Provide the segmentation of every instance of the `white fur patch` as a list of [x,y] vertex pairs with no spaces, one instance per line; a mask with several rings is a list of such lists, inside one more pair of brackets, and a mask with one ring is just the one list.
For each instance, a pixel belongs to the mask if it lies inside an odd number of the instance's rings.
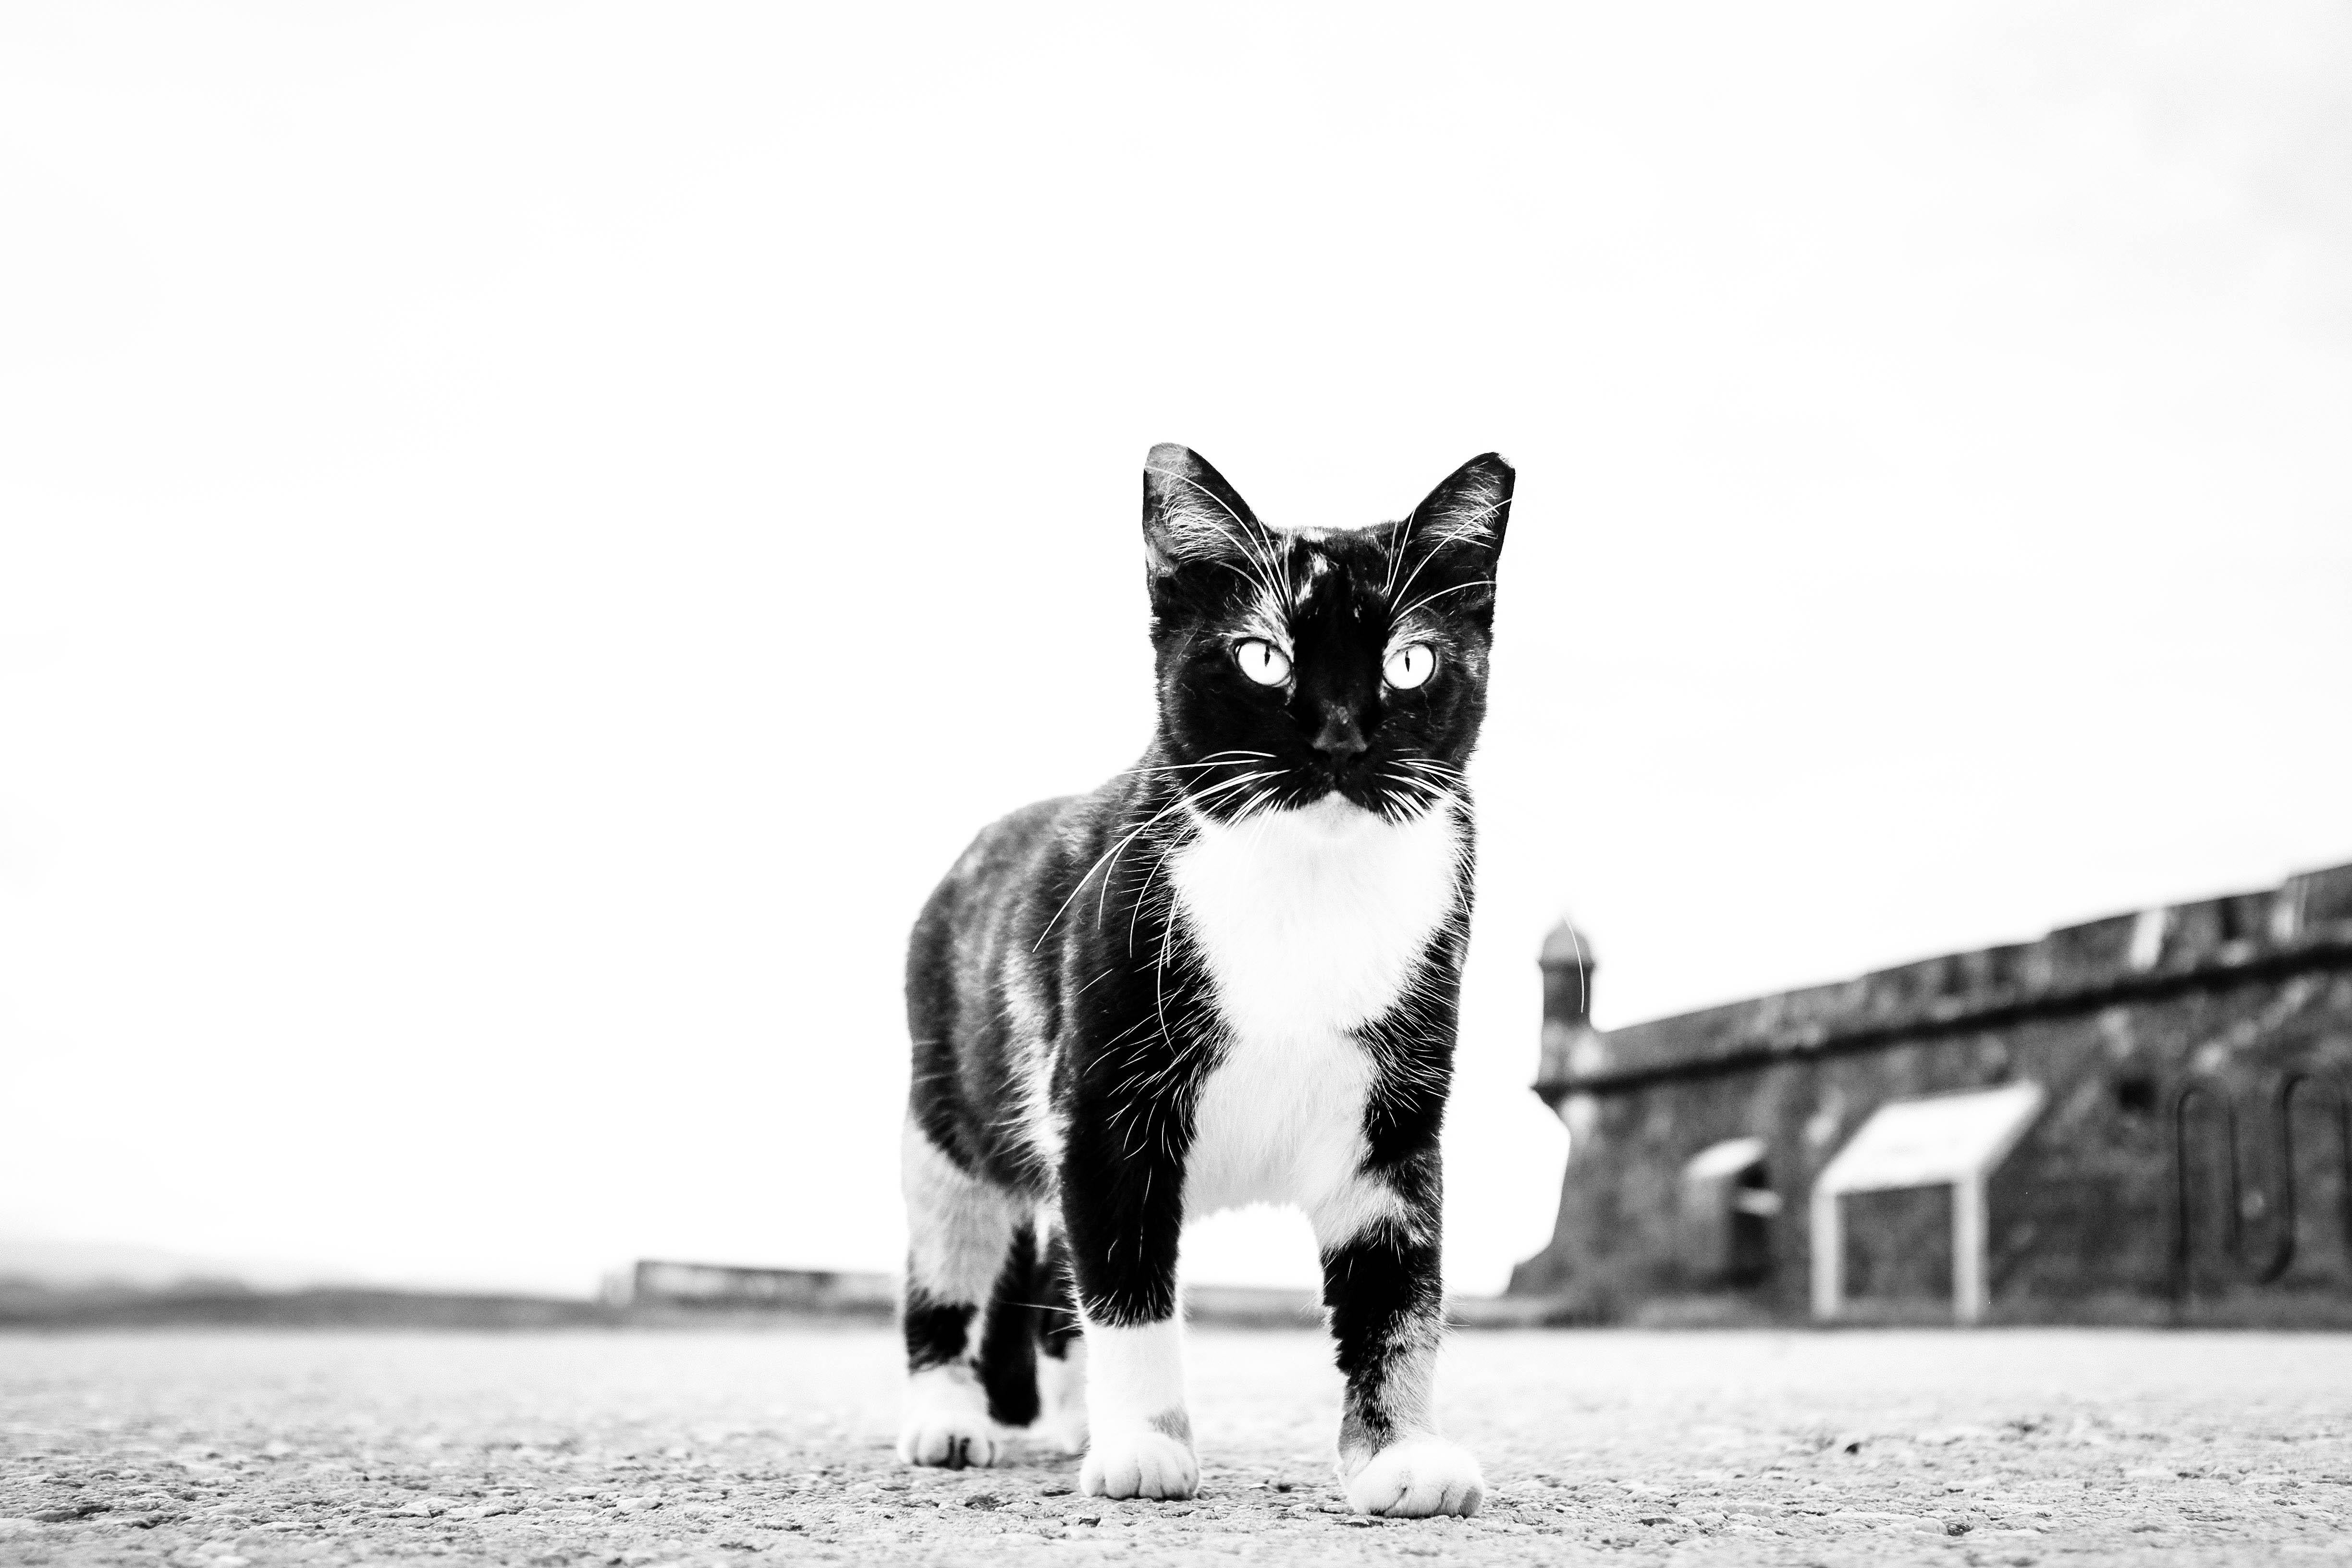
[[1085,1337],[1081,1335],[1060,1358],[1042,1354],[1037,1358],[1041,1407],[1036,1427],[1037,1439],[1048,1449],[1066,1454],[1083,1454],[1089,1428],[1087,1407],[1087,1354]]
[[1308,564],[1294,595],[1294,606],[1303,609],[1312,596],[1318,584],[1331,574],[1332,569],[1328,556],[1318,553],[1309,557]]
[[1089,1322],[1086,1326],[1085,1392],[1091,1424],[1097,1433],[1146,1423],[1152,1417],[1185,1410],[1181,1320],[1171,1318],[1151,1324],[1119,1326]]
[[1181,1319],[1172,1318],[1156,1323],[1131,1327],[1087,1324],[1087,1399],[1090,1428],[1087,1450],[1080,1469],[1080,1490],[1087,1495],[1165,1499],[1190,1497],[1198,1489],[1199,1476],[1185,1406]]
[[1355,1180],[1365,1152],[1360,1127],[1375,1067],[1352,1034],[1392,1006],[1439,925],[1455,907],[1460,833],[1450,812],[1439,809],[1394,824],[1332,795],[1313,805],[1230,824],[1199,821],[1197,837],[1171,859],[1171,877],[1188,935],[1204,959],[1230,1038],[1223,1058],[1202,1086],[1188,1172],[1186,1211],[1195,1215],[1256,1200],[1297,1204],[1317,1217],[1318,1231],[1349,1235],[1386,1214],[1394,1202]]
[[1403,1518],[1475,1514],[1484,1500],[1485,1484],[1479,1466],[1465,1449],[1438,1437],[1424,1437],[1401,1442],[1379,1452],[1351,1476],[1343,1475],[1342,1485],[1350,1505],[1361,1513]]
[[986,1396],[972,1368],[959,1363],[913,1373],[907,1384],[898,1447],[902,1463],[929,1466],[987,1466],[994,1462],[1000,1446],[994,1426],[987,1413]]
[[[1328,1251],[1352,1241],[1380,1224],[1391,1226],[1402,1240],[1422,1241],[1430,1240],[1388,1183],[1352,1175],[1316,1198],[1302,1199],[1319,1249]],[[1360,1149],[1354,1155],[1360,1162]]]
[[1455,900],[1459,833],[1451,813],[1437,809],[1395,824],[1334,794],[1311,805],[1229,824],[1201,819],[1195,838],[1174,856],[1171,868],[1189,933],[1206,956],[1226,1021],[1244,1039],[1294,1044],[1359,1027],[1385,1013]]
[[1185,1213],[1194,1218],[1256,1202],[1293,1205],[1307,1210],[1321,1247],[1343,1243],[1379,1221],[1401,1218],[1402,1205],[1388,1185],[1359,1175],[1367,1152],[1362,1120],[1374,1070],[1370,1058],[1350,1037],[1335,1032],[1323,1038],[1284,1047],[1234,1041],[1222,1064],[1203,1081],[1195,1110],[1195,1135],[1187,1163]]
[[1079,1489],[1082,1494],[1117,1499],[1178,1500],[1192,1497],[1199,1489],[1199,1466],[1192,1445],[1182,1437],[1145,1426],[1096,1432],[1080,1466]]
[[909,1117],[902,1132],[902,1187],[906,1199],[909,1237],[909,1268],[913,1282],[932,1298],[948,1302],[985,1303],[1012,1240],[1014,1215],[1008,1199],[957,1167]]
[[1045,1013],[1025,955],[1007,951],[1001,968],[998,987],[1013,1037],[1007,1058],[1021,1090],[1021,1132],[1045,1171],[1058,1171],[1066,1129],[1052,1100],[1052,1078],[1057,1054],[1045,1026]]

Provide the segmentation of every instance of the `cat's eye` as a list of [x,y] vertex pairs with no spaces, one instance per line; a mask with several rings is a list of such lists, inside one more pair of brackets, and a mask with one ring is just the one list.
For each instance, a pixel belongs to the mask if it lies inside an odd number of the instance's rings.
[[1416,689],[1424,684],[1433,672],[1435,661],[1434,652],[1427,644],[1415,643],[1398,649],[1390,656],[1385,664],[1384,678],[1390,688],[1402,690]]
[[1246,676],[1255,683],[1267,686],[1278,685],[1287,679],[1290,671],[1290,661],[1285,654],[1263,639],[1251,638],[1241,642],[1234,648],[1235,659]]

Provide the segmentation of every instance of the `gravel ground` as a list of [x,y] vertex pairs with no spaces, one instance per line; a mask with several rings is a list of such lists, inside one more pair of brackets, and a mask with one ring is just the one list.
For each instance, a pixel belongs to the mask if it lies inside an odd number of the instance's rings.
[[1296,1331],[1197,1333],[1192,1367],[1205,1494],[1191,1504],[1108,1503],[1075,1495],[1076,1461],[1045,1458],[980,1472],[906,1472],[893,1459],[896,1352],[887,1331],[866,1328],[761,1332],[581,1332],[495,1335],[198,1332],[0,1337],[0,1564],[162,1563],[185,1568],[460,1560],[564,1567],[656,1563],[1158,1562],[1934,1563],[2352,1562],[2352,1336],[2103,1332],[1465,1333],[1450,1344],[1442,1394],[1450,1429],[1483,1458],[1491,1492],[1476,1520],[1380,1523],[1341,1514],[1328,1461],[1339,1393],[1320,1336]]

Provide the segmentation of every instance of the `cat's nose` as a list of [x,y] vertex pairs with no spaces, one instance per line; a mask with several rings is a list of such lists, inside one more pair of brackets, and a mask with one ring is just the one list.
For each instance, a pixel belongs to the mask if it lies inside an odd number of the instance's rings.
[[1352,713],[1344,708],[1334,705],[1326,708],[1322,726],[1310,744],[1335,763],[1346,763],[1369,749]]

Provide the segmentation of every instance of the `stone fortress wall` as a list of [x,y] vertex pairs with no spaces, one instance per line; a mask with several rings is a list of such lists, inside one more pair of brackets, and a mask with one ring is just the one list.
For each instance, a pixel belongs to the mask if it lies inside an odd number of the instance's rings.
[[[1894,1102],[2023,1081],[2041,1086],[2042,1109],[1986,1183],[1989,1315],[1993,1321],[2352,1322],[2352,865],[2294,877],[2280,888],[2116,916],[2051,932],[2041,940],[1946,957],[1604,1033],[1590,1026],[1591,944],[1564,927],[1548,942],[1538,1092],[1570,1126],[1571,1148],[1553,1241],[1514,1272],[1512,1294],[1555,1298],[1564,1317],[1591,1321],[1694,1321],[1805,1318],[1812,1308],[1810,1203],[1814,1179],[1873,1110]],[[1953,1273],[1952,1187],[1927,1186],[1840,1198],[1845,1289],[1854,1315],[1900,1321],[1948,1314]]]

